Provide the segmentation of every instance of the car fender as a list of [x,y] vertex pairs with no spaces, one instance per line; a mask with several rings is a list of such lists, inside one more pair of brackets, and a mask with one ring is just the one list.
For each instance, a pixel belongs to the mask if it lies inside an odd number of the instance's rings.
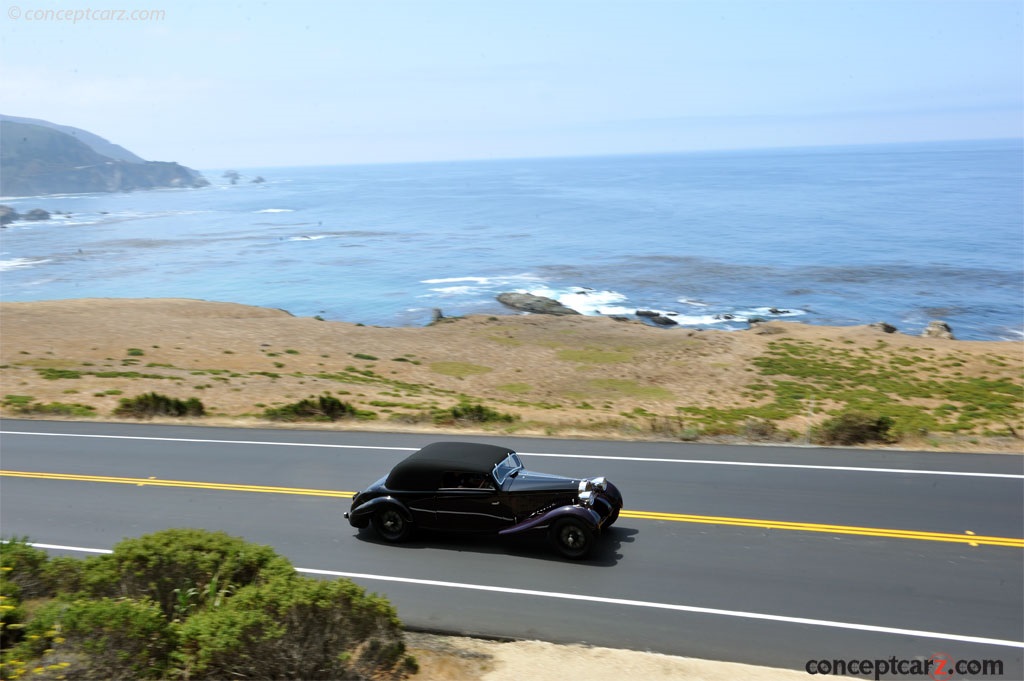
[[382,496],[370,500],[349,511],[346,515],[353,525],[362,521],[368,520],[384,505],[391,505],[396,507],[407,522],[413,522],[413,515],[406,505],[397,499],[391,496]]
[[576,517],[592,527],[595,531],[599,529],[602,521],[601,515],[592,509],[577,505],[569,504],[548,511],[540,515],[531,517],[514,525],[499,531],[498,535],[507,535],[532,530],[546,528],[559,519],[565,517]]
[[606,482],[606,488],[603,495],[612,499],[617,506],[621,509],[623,505],[623,498],[621,492],[615,485],[610,482]]

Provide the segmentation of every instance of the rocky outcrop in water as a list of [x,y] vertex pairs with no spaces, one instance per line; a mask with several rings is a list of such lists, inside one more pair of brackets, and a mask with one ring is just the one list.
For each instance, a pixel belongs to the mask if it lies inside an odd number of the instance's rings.
[[[128,160],[122,153],[118,159],[102,154],[80,138],[53,127],[19,122],[6,118],[0,120],[0,165],[4,169],[0,181],[0,196],[30,196],[51,194],[113,192],[173,187],[200,187],[209,184],[198,172],[173,162],[139,161]],[[110,147],[121,148],[92,135]]]
[[652,310],[643,310],[639,309],[635,311],[636,316],[643,318],[656,325],[663,326],[672,326],[679,325],[677,321],[668,316],[664,315],[660,312]]
[[578,311],[572,309],[553,299],[527,293],[508,292],[497,295],[498,302],[517,310],[538,314],[563,315],[580,315]]
[[921,335],[923,337],[935,338],[951,340],[955,340],[952,330],[948,323],[938,320],[930,322]]
[[20,215],[12,207],[4,205],[0,205],[0,226],[4,226],[19,219]]

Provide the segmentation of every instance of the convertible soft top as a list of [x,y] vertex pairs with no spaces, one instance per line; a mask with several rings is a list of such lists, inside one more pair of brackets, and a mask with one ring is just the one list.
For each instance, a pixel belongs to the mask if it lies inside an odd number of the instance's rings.
[[422,448],[405,459],[394,467],[385,482],[386,487],[395,490],[425,490],[438,489],[441,485],[441,477],[444,472],[490,473],[495,465],[514,452],[507,448],[491,445],[461,442],[436,442]]

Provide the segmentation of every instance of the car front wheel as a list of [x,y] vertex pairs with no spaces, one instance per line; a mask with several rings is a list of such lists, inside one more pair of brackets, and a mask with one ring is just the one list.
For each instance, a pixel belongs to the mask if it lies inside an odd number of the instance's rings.
[[385,540],[389,542],[400,542],[407,538],[412,530],[412,524],[406,520],[398,508],[391,506],[386,506],[376,512],[372,519],[373,526],[377,533]]
[[594,539],[593,530],[586,524],[577,518],[563,518],[556,522],[551,528],[549,537],[555,549],[565,557],[573,559],[579,559],[585,557],[591,550]]

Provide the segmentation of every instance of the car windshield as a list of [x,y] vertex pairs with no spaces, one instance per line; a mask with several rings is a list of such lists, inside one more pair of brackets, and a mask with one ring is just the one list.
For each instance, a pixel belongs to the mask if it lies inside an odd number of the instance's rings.
[[524,467],[515,453],[510,453],[504,460],[495,465],[494,472],[495,479],[499,486],[504,484],[506,479],[517,471]]

